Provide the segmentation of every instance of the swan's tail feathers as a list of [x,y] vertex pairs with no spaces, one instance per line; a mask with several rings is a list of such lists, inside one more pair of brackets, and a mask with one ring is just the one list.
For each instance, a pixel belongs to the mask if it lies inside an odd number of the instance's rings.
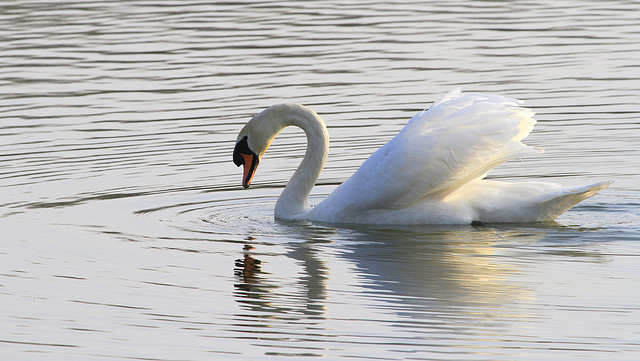
[[537,216],[537,221],[546,221],[554,219],[568,210],[580,202],[595,195],[600,191],[606,188],[614,182],[612,180],[608,180],[585,186],[566,190],[560,194],[534,205]]

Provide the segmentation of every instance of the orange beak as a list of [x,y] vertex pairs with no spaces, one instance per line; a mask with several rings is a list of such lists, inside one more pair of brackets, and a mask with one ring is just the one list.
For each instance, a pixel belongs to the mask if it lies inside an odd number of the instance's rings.
[[238,167],[243,164],[243,179],[242,184],[244,188],[248,188],[251,182],[257,168],[260,158],[249,148],[248,143],[248,137],[245,135],[242,139],[237,142],[233,154],[233,161]]
[[256,170],[259,162],[259,158],[255,155],[251,154],[240,154],[244,160],[243,169],[243,179],[242,184],[245,189],[249,187]]

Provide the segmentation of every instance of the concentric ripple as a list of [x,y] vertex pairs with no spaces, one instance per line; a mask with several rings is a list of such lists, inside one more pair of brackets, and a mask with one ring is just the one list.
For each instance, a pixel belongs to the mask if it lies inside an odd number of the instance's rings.
[[162,201],[166,204],[154,207],[138,210],[133,212],[153,221],[190,234],[194,233],[218,236],[222,235],[232,239],[240,239],[248,237],[271,236],[283,233],[282,224],[273,219],[273,210],[278,196],[264,195],[253,197],[235,197],[231,195],[227,197],[218,197],[214,199],[199,194],[181,198],[167,197]]

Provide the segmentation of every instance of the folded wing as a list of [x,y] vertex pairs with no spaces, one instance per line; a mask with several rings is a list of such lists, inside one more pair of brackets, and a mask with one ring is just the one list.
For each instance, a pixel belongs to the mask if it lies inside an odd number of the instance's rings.
[[542,149],[524,145],[520,141],[527,136],[536,123],[531,110],[520,107],[521,101],[496,95],[474,94],[462,95],[457,88],[433,104],[430,108],[419,113],[412,118],[396,137],[372,154],[353,175],[333,192],[325,201],[339,203],[341,209],[349,212],[373,209],[398,209],[408,207],[429,197],[444,199],[452,195],[470,181],[483,178],[491,169],[509,160],[541,152]]

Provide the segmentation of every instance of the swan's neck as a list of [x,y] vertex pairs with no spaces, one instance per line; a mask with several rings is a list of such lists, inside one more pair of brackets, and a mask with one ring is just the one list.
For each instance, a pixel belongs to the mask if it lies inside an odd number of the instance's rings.
[[305,107],[289,105],[287,110],[280,119],[283,128],[291,125],[301,127],[306,134],[307,142],[307,148],[303,159],[281,194],[276,204],[274,214],[277,219],[302,219],[309,210],[308,197],[324,166],[328,154],[329,142],[329,136],[323,120],[313,111]]

